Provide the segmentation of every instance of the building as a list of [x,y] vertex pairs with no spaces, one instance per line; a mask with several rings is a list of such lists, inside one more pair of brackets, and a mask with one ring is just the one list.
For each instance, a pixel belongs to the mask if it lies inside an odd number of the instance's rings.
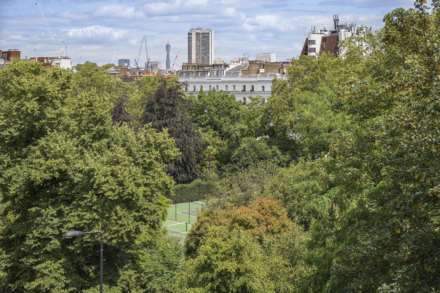
[[247,66],[241,70],[241,76],[261,76],[265,75],[270,76],[284,76],[287,72],[287,68],[292,63],[287,61],[283,62],[266,62],[258,60],[252,60],[247,62]]
[[316,28],[313,28],[306,39],[304,44],[303,49],[301,54],[304,55],[316,57],[319,56],[321,49],[322,38],[329,35],[329,31],[326,29],[317,30]]
[[276,62],[277,60],[276,55],[275,53],[271,53],[267,52],[265,53],[260,53],[256,55],[256,59],[257,61],[270,62]]
[[238,101],[245,103],[249,101],[251,97],[260,97],[265,102],[271,96],[273,77],[267,76],[263,77],[230,77],[208,78],[178,79],[183,84],[185,92],[190,95],[196,95],[203,90],[205,92],[210,91],[223,91],[233,95]]
[[16,49],[11,49],[4,51],[0,50],[0,67],[2,67],[16,60],[20,60],[21,58],[21,51],[20,51]]
[[198,78],[219,77],[223,77],[228,67],[228,65],[224,63],[207,65],[201,64],[184,63],[182,66],[182,70],[177,71],[179,78],[191,79],[189,78]]
[[145,70],[149,72],[159,72],[159,62],[157,61],[152,61],[148,60],[145,64]]
[[107,73],[108,74],[115,77],[119,77],[121,80],[126,81],[132,81],[140,79],[147,77],[152,77],[159,76],[161,72],[154,72],[146,70],[143,68],[131,68],[125,67],[113,66],[106,71]]
[[118,62],[118,66],[121,67],[129,68],[130,66],[130,60],[128,59],[119,59]]
[[60,57],[30,57],[29,60],[38,62],[44,65],[45,66],[54,67],[58,67],[58,68],[71,70],[73,68],[72,63],[72,61],[70,57],[62,56],[58,56]]
[[236,100],[246,103],[252,97],[260,97],[264,102],[272,95],[272,83],[274,79],[285,79],[288,66],[291,62],[266,62],[254,60],[249,61],[247,58],[241,58],[234,61],[230,64],[214,64],[210,65],[190,64],[184,64],[181,71],[178,72],[179,81],[183,84],[185,92],[190,95],[195,95],[202,91],[223,91],[235,96]]
[[365,29],[358,28],[353,24],[341,24],[337,15],[333,17],[334,26],[333,30],[328,30],[325,28],[317,30],[316,28],[313,28],[306,39],[302,50],[301,55],[304,55],[316,57],[325,52],[332,55],[336,56],[340,56],[344,55],[345,51],[343,46],[343,42],[351,37],[360,35],[365,33]]
[[188,33],[188,63],[193,64],[200,64],[209,65],[213,64],[214,56],[214,33],[211,29],[199,28],[192,28]]
[[20,51],[16,49],[11,49],[4,51],[0,50],[0,58],[1,58],[6,62],[8,63],[11,62],[15,60],[20,60],[21,58],[21,51]]
[[166,51],[166,63],[165,61],[166,66],[166,70],[167,72],[171,70],[171,55],[170,57],[171,51],[171,46],[168,42],[165,47]]

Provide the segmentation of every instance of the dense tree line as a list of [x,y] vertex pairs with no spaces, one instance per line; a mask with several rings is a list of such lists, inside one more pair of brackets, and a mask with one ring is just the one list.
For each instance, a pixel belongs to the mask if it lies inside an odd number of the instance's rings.
[[[148,78],[128,83],[109,77],[101,67],[88,63],[79,66],[76,73],[42,67],[35,63],[18,62],[0,70],[0,292],[97,292],[98,239],[92,234],[80,239],[64,239],[62,234],[69,230],[102,231],[105,253],[105,282],[107,292],[436,292],[440,290],[439,176],[440,160],[440,1],[416,1],[413,9],[397,9],[384,16],[384,29],[345,42],[348,53],[341,58],[325,55],[316,58],[302,57],[292,62],[286,80],[275,81],[272,97],[265,104],[257,97],[245,105],[223,92],[202,93],[194,97],[185,97],[176,79],[168,78]],[[204,199],[209,205],[193,226],[183,246],[167,236],[162,227],[167,207],[171,201],[178,202]]]
[[[324,55],[317,59],[304,57],[294,61],[290,68],[287,81],[277,81],[273,95],[266,105],[239,106],[244,109],[230,118],[223,114],[218,119],[196,114],[195,122],[207,131],[212,131],[222,143],[219,150],[218,187],[212,191],[211,207],[214,213],[250,205],[261,197],[275,197],[284,206],[291,221],[303,229],[304,237],[295,236],[305,246],[305,254],[296,253],[304,262],[290,263],[302,274],[289,289],[273,288],[264,290],[279,292],[305,291],[310,292],[435,292],[439,290],[439,224],[438,169],[440,160],[438,137],[440,126],[439,97],[440,55],[440,3],[433,0],[431,7],[422,1],[417,1],[414,9],[396,9],[384,17],[384,29],[347,42],[348,52],[342,59]],[[243,164],[235,156],[250,138],[265,142],[268,149],[275,150],[268,157],[256,143],[244,151],[251,164]],[[192,232],[211,236],[208,228],[197,228],[205,222],[213,227],[223,225],[203,217]],[[186,251],[187,262],[193,263],[193,252]],[[242,292],[231,283],[228,292]],[[209,94],[196,100],[208,104],[206,96],[222,94]],[[226,117],[230,119],[223,127],[217,123]],[[251,108],[253,120],[248,120],[247,111]],[[216,292],[208,287],[204,287],[207,292]],[[193,242],[189,236],[187,246]],[[240,230],[247,231],[247,225]]]

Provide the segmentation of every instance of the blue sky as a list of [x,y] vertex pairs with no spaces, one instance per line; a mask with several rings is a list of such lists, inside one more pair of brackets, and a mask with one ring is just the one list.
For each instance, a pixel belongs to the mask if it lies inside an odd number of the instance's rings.
[[275,52],[279,59],[297,57],[301,49],[304,39],[311,27],[331,26],[332,14],[338,14],[343,22],[349,22],[380,28],[385,14],[395,8],[412,6],[413,0],[185,0],[56,0],[0,0],[0,49],[18,48],[22,50],[24,56],[43,56],[62,55],[67,44],[67,51],[75,63],[81,63],[88,60],[101,64],[115,62],[120,58],[137,59],[140,41],[145,34],[148,38],[149,56],[153,59],[164,63],[166,41],[171,42],[173,59],[177,55],[176,65],[186,62],[187,32],[192,27],[209,27],[215,31],[215,55],[227,61],[233,58],[245,55],[253,58],[258,52]]

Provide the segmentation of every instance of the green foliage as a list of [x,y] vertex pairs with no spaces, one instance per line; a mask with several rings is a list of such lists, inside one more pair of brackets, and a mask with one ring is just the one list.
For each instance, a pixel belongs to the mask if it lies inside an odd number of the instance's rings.
[[202,136],[205,142],[208,146],[205,154],[207,165],[205,165],[205,176],[211,176],[244,169],[262,161],[270,160],[279,164],[283,163],[286,159],[278,150],[278,149],[267,142],[262,126],[263,120],[262,120],[265,107],[261,100],[256,98],[251,100],[249,104],[244,105],[236,101],[233,96],[223,92],[210,92],[208,93],[201,93],[196,97],[191,98],[192,107],[191,112],[194,123],[201,128]]
[[118,281],[118,286],[122,292],[140,292],[175,293],[176,275],[181,262],[182,252],[181,245],[168,238],[160,237],[153,247],[136,248],[136,253],[138,260],[135,264],[124,271]]
[[130,84],[128,95],[128,99],[125,104],[125,109],[137,124],[142,125],[142,120],[143,114],[145,107],[149,100],[154,94],[157,90],[160,83],[160,78],[156,77],[144,77],[144,78],[137,80],[133,83]]
[[183,269],[181,279],[181,287],[185,288],[184,292],[217,292],[221,293],[238,292],[273,292],[273,284],[268,277],[267,272],[264,267],[264,257],[261,249],[248,233],[238,230],[230,232],[221,227],[210,227],[205,238],[207,239],[199,248],[197,257],[187,260]]
[[329,189],[331,184],[322,161],[300,161],[300,162],[282,170],[267,183],[265,192],[277,198],[283,203],[287,210],[289,215],[295,222],[304,226],[307,231],[313,221],[322,219],[330,211],[330,201],[325,195]]
[[167,81],[163,79],[154,95],[148,101],[144,109],[143,120],[144,123],[150,123],[156,129],[161,131],[166,129],[175,142],[181,153],[181,157],[175,162],[171,163],[168,167],[168,171],[178,183],[189,183],[200,175],[200,168],[204,146],[200,137],[193,127],[191,119],[188,113],[188,102],[184,97],[179,84],[174,81]]
[[263,119],[266,132],[273,144],[277,145],[280,150],[290,155],[293,160],[300,157],[315,159],[328,152],[331,141],[341,130],[347,128],[349,121],[348,116],[334,111],[333,107],[336,91],[331,81],[342,75],[336,71],[341,68],[340,61],[333,57],[329,57],[325,56],[316,60],[306,57],[302,58],[293,64],[289,70],[289,79],[281,89],[275,91],[274,96],[269,100],[265,110]]
[[13,66],[9,66],[5,69],[0,71],[0,131],[1,139],[0,144],[3,155],[9,154],[11,159],[24,155],[30,145],[40,138],[45,136],[51,129],[57,126],[61,112],[61,108],[71,87],[70,81],[72,76],[69,72],[61,70],[54,70],[48,71],[44,69],[36,63],[32,63],[16,62]]
[[253,138],[249,137],[242,139],[239,146],[232,152],[230,168],[241,170],[246,169],[257,163],[265,161],[271,161],[279,165],[283,164],[287,159],[278,149],[277,147],[268,145],[267,140],[263,137],[257,138]]
[[263,161],[252,166],[245,170],[225,174],[225,176],[218,180],[218,187],[215,193],[207,195],[210,200],[210,205],[214,207],[226,207],[230,204],[237,205],[247,204],[250,202],[263,195],[269,195],[265,193],[265,185],[271,178],[277,174],[279,167],[270,161]]
[[196,97],[191,98],[192,105],[191,114],[192,114],[194,123],[203,128],[207,129],[211,129],[217,133],[221,139],[234,139],[231,137],[235,131],[234,129],[240,118],[240,104],[236,101],[234,96],[228,94],[223,92],[210,92],[206,93],[202,92]]
[[102,95],[106,94],[112,96],[114,102],[124,91],[125,85],[119,80],[115,78],[111,78],[106,72],[106,68],[97,66],[95,63],[89,62],[85,62],[87,63],[76,65],[76,74],[73,75],[72,84],[72,90],[74,95],[79,94],[84,91],[94,91],[99,93]]
[[[230,207],[209,211],[201,216],[189,234],[185,244],[185,251],[187,258],[185,264],[185,273],[182,277],[185,285],[190,288],[202,288],[202,292],[294,292],[298,288],[301,277],[305,274],[304,259],[304,234],[288,218],[286,212],[278,202],[272,199],[260,198],[245,206]],[[264,283],[255,283],[256,288],[248,288],[248,281],[235,281],[237,277],[246,279],[259,277]],[[240,287],[239,283],[245,283],[247,287]],[[253,264],[247,263],[249,258]]]
[[[342,59],[322,54],[319,58],[302,57],[292,63],[286,80],[274,81],[273,94],[266,105],[256,98],[244,106],[224,92],[201,93],[198,97],[185,98],[176,80],[148,78],[125,84],[106,75],[104,67],[89,63],[79,66],[76,73],[55,69],[46,69],[35,63],[17,62],[0,71],[0,292],[98,292],[97,240],[93,233],[80,239],[62,239],[66,230],[102,231],[105,254],[105,287],[108,292],[436,292],[440,290],[439,224],[440,112],[440,2],[435,0],[430,7],[426,1],[415,1],[415,9],[396,9],[385,16],[383,30],[344,42],[348,50]],[[208,206],[188,235],[184,248],[164,237],[162,227],[169,199],[178,201],[208,200]],[[168,171],[179,184],[173,194],[173,182]]]
[[212,195],[216,193],[218,189],[216,182],[212,180],[205,180],[197,179],[188,184],[180,184],[175,187],[175,196],[173,199],[173,203],[179,203],[197,201],[204,200],[207,195]]
[[[106,272],[105,283],[116,289],[120,279],[128,273],[126,269],[133,267],[136,274],[143,273],[139,258],[140,252],[133,250],[135,242],[139,242],[145,247],[154,247],[155,240],[161,236],[161,227],[172,191],[173,181],[166,175],[164,166],[177,157],[177,150],[166,132],[157,133],[150,125],[133,131],[128,125],[116,126],[112,122],[113,97],[106,93],[99,93],[94,88],[80,89],[79,77],[57,69],[44,69],[33,63],[15,63],[0,72],[0,84],[7,87],[2,93],[0,116],[0,142],[1,164],[0,195],[1,207],[0,252],[2,271],[0,278],[1,292],[73,292],[95,287],[97,283],[98,262],[96,234],[91,234],[79,239],[63,240],[63,233],[69,230],[101,231],[104,244]],[[97,72],[98,77],[90,76],[101,80],[103,84],[113,83]]]
[[[354,102],[345,104],[343,108],[351,112],[358,123],[351,131],[336,139],[331,147],[326,172],[334,179],[326,195],[332,202],[334,212],[312,225],[312,238],[310,244],[310,261],[315,267],[308,284],[313,291],[410,292],[438,292],[439,258],[436,252],[440,237],[438,230],[438,213],[440,206],[438,194],[438,172],[439,162],[437,137],[440,126],[438,117],[439,69],[438,64],[439,32],[438,19],[435,11],[431,14],[421,3],[416,9],[398,9],[385,16],[385,26],[380,35],[378,51],[367,57],[364,80],[352,81],[352,92],[345,87],[342,98],[346,101],[351,98]],[[373,110],[359,111],[363,105],[372,105]]]

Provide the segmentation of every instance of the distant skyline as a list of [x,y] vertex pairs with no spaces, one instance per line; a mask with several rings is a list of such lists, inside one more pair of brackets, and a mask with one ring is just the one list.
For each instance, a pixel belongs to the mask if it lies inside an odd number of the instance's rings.
[[164,69],[166,56],[165,45],[169,41],[171,45],[171,63],[178,54],[177,65],[187,61],[187,32],[194,27],[205,27],[215,30],[215,58],[221,58],[227,61],[245,55],[253,58],[257,53],[272,52],[281,60],[299,56],[306,35],[313,26],[322,26],[331,27],[333,14],[338,14],[343,22],[353,23],[371,26],[376,29],[381,27],[383,16],[396,7],[412,7],[413,0],[251,0],[134,0],[126,1],[106,0],[0,0],[0,49],[21,49],[23,56],[48,56],[63,55],[66,47],[69,55],[75,64],[90,61],[100,64],[116,63],[119,58],[137,59],[141,39],[145,34],[148,39],[149,55],[152,60],[158,61]]

